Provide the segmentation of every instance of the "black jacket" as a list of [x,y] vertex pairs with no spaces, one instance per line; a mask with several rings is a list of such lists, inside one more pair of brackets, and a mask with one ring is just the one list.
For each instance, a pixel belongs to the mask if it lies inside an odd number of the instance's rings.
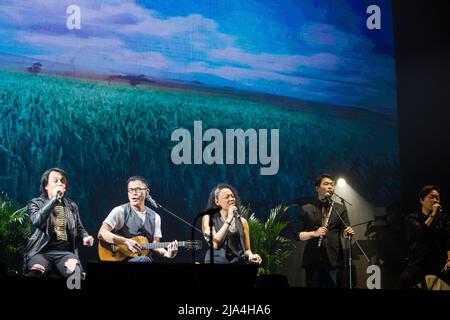
[[[51,214],[57,202],[56,199],[49,199],[42,197],[32,199],[28,204],[27,211],[32,224],[31,229],[31,234],[26,248],[24,266],[26,266],[29,259],[36,254],[44,250],[44,249],[50,240],[49,230],[52,224],[52,219]],[[77,205],[71,199],[63,198],[64,207],[67,214],[69,235],[72,237],[73,248],[73,252],[77,254],[76,240],[89,236],[81,221]]]
[[[329,219],[328,226],[328,232],[324,239],[323,243],[331,267],[338,267],[343,266],[343,256],[341,240],[341,235],[345,228],[345,226],[337,214],[339,214],[346,224],[350,226],[347,210],[342,204],[334,203],[332,212]],[[319,199],[311,203],[301,207],[299,219],[299,232],[310,231],[314,231],[322,226],[322,213],[320,209],[321,205]],[[319,236],[306,241],[303,257],[302,267],[317,266],[323,263],[321,256],[322,255],[321,250],[318,246]]]
[[424,223],[427,218],[421,211],[417,211],[407,216],[408,244],[409,248],[408,261],[408,265],[419,265],[424,264],[433,269],[440,268],[444,265],[447,258],[447,251],[450,250],[450,226],[448,214],[440,214],[435,218],[433,222],[429,227]]

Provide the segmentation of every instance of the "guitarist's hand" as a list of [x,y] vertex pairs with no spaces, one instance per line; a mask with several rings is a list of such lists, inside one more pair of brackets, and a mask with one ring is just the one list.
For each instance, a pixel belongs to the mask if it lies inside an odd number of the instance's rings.
[[130,239],[126,239],[126,241],[125,243],[130,251],[134,253],[138,253],[141,252],[142,247],[139,243],[134,240]]
[[177,255],[178,249],[178,243],[176,239],[175,241],[171,242],[167,248],[167,254],[163,255],[167,258],[173,258]]

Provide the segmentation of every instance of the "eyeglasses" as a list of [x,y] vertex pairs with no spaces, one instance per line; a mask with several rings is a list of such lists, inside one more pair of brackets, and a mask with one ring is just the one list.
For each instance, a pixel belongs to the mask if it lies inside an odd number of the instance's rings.
[[148,189],[146,188],[142,188],[139,187],[135,188],[128,188],[128,193],[132,194],[134,192],[140,193]]

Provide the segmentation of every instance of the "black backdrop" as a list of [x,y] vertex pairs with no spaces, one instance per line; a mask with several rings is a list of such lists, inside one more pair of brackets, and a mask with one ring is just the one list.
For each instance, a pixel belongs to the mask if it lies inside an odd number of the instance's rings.
[[409,210],[414,209],[418,201],[418,192],[423,185],[430,184],[436,184],[440,186],[443,205],[448,207],[450,203],[450,108],[450,38],[448,14],[448,1],[400,0],[392,2],[393,9],[398,88],[399,136],[400,151],[401,189],[402,204]]

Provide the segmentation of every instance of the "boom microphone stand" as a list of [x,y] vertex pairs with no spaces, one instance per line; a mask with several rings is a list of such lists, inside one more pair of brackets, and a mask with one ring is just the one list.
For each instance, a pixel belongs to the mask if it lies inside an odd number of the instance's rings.
[[148,195],[146,199],[153,207],[157,209],[159,208],[163,210],[179,220],[192,228],[197,231],[204,235],[202,231],[196,227],[180,217],[173,213],[169,210],[164,207],[158,203],[149,195]]
[[[187,225],[191,228],[192,232],[191,236],[191,240],[195,241],[195,235],[194,231],[198,231],[199,232],[206,238],[210,237],[209,236],[201,231],[201,230],[195,227],[195,223],[191,224],[166,208],[158,203],[149,195],[145,198],[151,205],[153,207],[156,209],[161,209],[163,210]],[[194,264],[195,262],[195,254],[196,250],[195,247],[192,251],[193,259]],[[198,218],[198,215],[195,220]],[[212,235],[212,230],[211,233]]]
[[[214,263],[213,235],[214,220],[213,219],[215,214],[221,210],[221,206],[219,206],[215,208],[211,208],[199,213],[195,218],[192,227],[192,233],[191,237],[193,241],[195,237],[194,231],[195,225],[198,218],[207,215],[209,216],[209,226],[210,234],[205,233],[201,232],[204,237],[209,243],[210,264],[213,265]],[[193,250],[193,263],[195,263],[195,253]]]
[[[353,237],[351,234],[347,234],[347,237],[349,241],[348,252],[348,257],[349,279],[349,289],[353,289],[352,276],[352,241]],[[346,206],[347,202],[350,206],[351,204],[342,197],[335,193],[333,193],[333,195],[339,198],[346,211],[347,211]],[[358,239],[354,239],[358,247],[363,254],[366,259],[369,264],[370,260],[363,249],[362,248],[357,240]],[[346,228],[350,227],[343,219],[340,214],[336,211],[338,217],[344,225]]]

